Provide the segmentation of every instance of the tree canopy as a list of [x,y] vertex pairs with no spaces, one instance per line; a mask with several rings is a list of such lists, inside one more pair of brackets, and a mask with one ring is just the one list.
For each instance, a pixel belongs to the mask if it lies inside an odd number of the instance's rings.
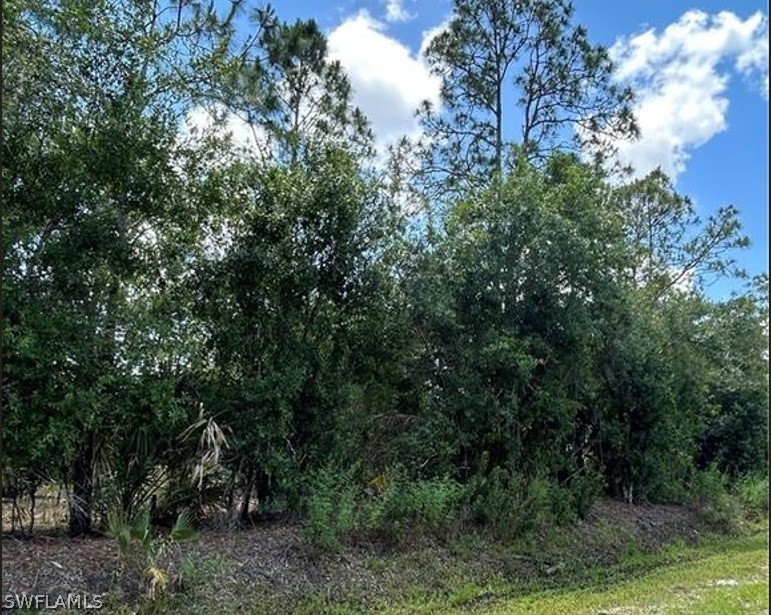
[[[432,69],[443,78],[442,110],[422,109],[429,142],[419,173],[410,188],[430,204],[441,199],[438,224],[428,225],[406,208],[396,172],[373,157],[372,134],[341,65],[329,59],[325,37],[313,20],[284,23],[269,6],[254,11],[251,36],[238,44],[233,23],[239,4],[223,14],[193,2],[11,0],[4,5],[3,161],[3,489],[16,497],[46,483],[60,484],[68,496],[70,532],[86,533],[117,508],[128,516],[150,507],[155,521],[187,509],[202,515],[225,509],[246,524],[254,515],[312,510],[314,481],[327,485],[334,471],[362,488],[382,489],[388,476],[466,486],[479,520],[492,519],[495,493],[521,494],[545,484],[578,511],[596,494],[650,501],[681,501],[700,470],[713,466],[732,478],[767,470],[768,364],[767,278],[748,280],[736,265],[735,251],[747,246],[736,207],[726,207],[705,221],[662,171],[614,185],[595,162],[607,138],[635,135],[630,92],[614,85],[608,51],[594,44],[563,0],[456,0],[452,19],[427,50]],[[706,284],[716,275],[746,282],[746,289],[723,301],[709,296]],[[254,136],[248,151],[222,128],[238,117]],[[191,128],[191,117],[203,109],[220,118],[213,125]]]

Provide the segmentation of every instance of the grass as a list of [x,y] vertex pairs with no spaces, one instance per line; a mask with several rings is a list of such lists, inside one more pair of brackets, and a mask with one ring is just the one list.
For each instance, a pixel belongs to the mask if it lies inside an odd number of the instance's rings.
[[[558,613],[597,613],[601,611],[620,613],[712,613],[717,614],[763,612],[768,609],[768,558],[767,541],[757,540],[752,544],[742,540],[725,552],[689,561],[668,564],[632,580],[618,582],[606,587],[592,587],[566,591],[554,591],[539,593],[508,601],[484,611],[492,614],[529,613],[537,614]],[[684,551],[682,555],[694,555]]]
[[[566,564],[553,574],[518,575],[506,570],[483,579],[464,568],[462,552],[443,562],[437,562],[430,552],[386,555],[369,561],[376,570],[397,569],[402,572],[384,585],[385,592],[376,597],[350,591],[340,592],[320,591],[308,594],[292,605],[277,600],[270,588],[243,587],[236,602],[228,600],[222,605],[194,593],[163,612],[228,614],[247,611],[254,615],[274,613],[302,615],[356,615],[362,613],[385,615],[440,615],[465,614],[515,615],[520,613],[537,615],[571,613],[617,615],[674,613],[688,615],[729,615],[735,613],[768,613],[768,525],[766,521],[740,536],[703,539],[695,546],[680,542],[652,552],[631,548],[610,566],[570,559],[568,550],[559,549]],[[223,563],[218,560],[213,568],[220,569]],[[459,550],[473,551],[473,545]]]
[[184,583],[183,589],[153,604],[145,604],[138,610],[122,603],[119,596],[109,596],[104,611],[123,615],[159,613],[228,615],[245,612],[255,615],[354,615],[362,613],[389,615],[559,614],[564,613],[617,615],[666,613],[699,614],[768,613],[768,521],[745,524],[740,535],[711,537],[683,534],[685,540],[650,549],[614,526],[599,524],[589,533],[562,532],[545,538],[541,543],[495,541],[485,534],[463,534],[442,547],[432,543],[403,551],[368,552],[361,561],[365,569],[377,575],[378,586],[335,583],[317,584],[288,597],[261,577],[239,574],[239,563],[226,554],[195,554],[182,559],[179,567]]
[[[482,613],[494,615],[533,614],[643,614],[662,613],[703,614],[768,613],[768,540],[767,527],[758,527],[751,536],[710,541],[696,547],[674,545],[656,554],[631,553],[615,566],[587,570],[577,578],[573,575],[558,579],[560,586],[549,589],[528,588],[511,584],[492,583],[486,586],[462,585],[447,597],[422,599],[384,606],[377,611],[384,615],[421,614]],[[316,611],[339,615],[357,612],[346,607],[329,605],[328,609]]]

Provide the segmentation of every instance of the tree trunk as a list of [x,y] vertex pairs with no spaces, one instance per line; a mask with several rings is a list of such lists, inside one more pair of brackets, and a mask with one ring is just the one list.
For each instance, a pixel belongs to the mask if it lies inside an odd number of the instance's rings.
[[256,487],[257,491],[258,505],[262,508],[263,504],[267,503],[270,498],[272,489],[271,488],[271,483],[270,476],[263,469],[258,472],[257,484]]
[[73,462],[71,478],[73,487],[72,496],[69,507],[69,536],[77,536],[90,533],[92,529],[91,509],[93,490],[93,433],[89,433],[85,438],[84,445]]
[[229,487],[227,492],[226,499],[226,503],[228,519],[231,519],[233,513],[235,497],[235,492],[237,481],[237,473],[234,469],[231,473],[231,479]]
[[29,514],[30,518],[29,523],[29,533],[32,534],[34,527],[35,522],[36,500],[36,496],[37,484],[33,481],[29,486],[28,494],[29,500]]
[[251,496],[253,484],[253,472],[250,468],[246,477],[245,485],[239,517],[240,523],[245,526],[249,524],[250,520],[249,512]]
[[499,80],[496,92],[496,107],[495,111],[496,131],[495,171],[496,175],[496,185],[499,186],[502,179],[503,163],[502,159],[503,155],[503,140],[502,133],[503,129],[502,125],[503,121],[502,94],[502,81]]

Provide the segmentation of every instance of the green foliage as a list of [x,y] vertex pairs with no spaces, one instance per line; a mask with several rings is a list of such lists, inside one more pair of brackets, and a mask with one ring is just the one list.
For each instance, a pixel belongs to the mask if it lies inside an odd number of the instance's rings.
[[197,533],[189,517],[183,513],[178,516],[170,532],[165,535],[155,536],[150,521],[150,511],[146,509],[129,519],[121,509],[111,511],[108,517],[107,535],[116,541],[119,550],[121,567],[119,574],[128,579],[138,575],[140,580],[140,587],[145,590],[150,603],[161,601],[170,589],[172,583],[178,580],[164,558],[180,541],[191,540],[197,538]]
[[462,510],[466,497],[464,487],[449,478],[416,480],[410,480],[401,467],[397,466],[381,475],[382,481],[365,489],[352,472],[345,473],[327,468],[316,472],[310,481],[305,503],[305,531],[312,544],[324,550],[337,550],[346,539],[367,535],[395,543],[402,539],[407,531],[443,532],[462,520]]
[[482,471],[474,475],[464,490],[467,512],[473,520],[488,525],[496,536],[506,539],[528,539],[535,532],[565,524],[586,516],[602,492],[600,477],[594,472],[580,472],[571,477],[567,485],[560,484],[555,480],[541,476],[529,477],[516,470],[500,467],[494,467],[486,474]]
[[149,550],[150,542],[152,540],[149,510],[145,510],[132,519],[128,519],[122,509],[118,509],[110,512],[107,521],[107,535],[112,538],[117,542],[120,553],[125,555],[130,551],[133,541],[138,541],[143,550]]
[[691,503],[696,509],[703,523],[714,530],[728,532],[737,532],[741,518],[741,510],[738,500],[731,495],[726,477],[713,465],[705,470],[695,473],[690,490]]
[[246,62],[241,69],[241,79],[252,83],[251,87],[235,89],[232,104],[262,107],[262,113],[255,117],[251,112],[246,116],[261,127],[270,140],[262,156],[276,160],[281,164],[295,165],[303,158],[313,154],[314,149],[331,145],[355,149],[361,157],[370,154],[372,137],[366,117],[351,103],[351,86],[340,64],[327,58],[327,42],[315,20],[297,21],[291,25],[278,21],[271,8],[254,10],[255,21],[260,25],[257,37],[259,42],[253,63]]
[[409,485],[405,500],[404,509],[405,517],[414,519],[418,524],[424,524],[428,527],[439,527],[456,518],[464,495],[462,486],[456,482],[446,478],[440,478],[431,480],[419,480]]
[[570,481],[567,487],[559,487],[558,491],[564,491],[567,497],[565,499],[568,505],[563,505],[566,512],[558,516],[558,519],[562,519],[569,520],[573,514],[584,520],[591,511],[594,504],[603,495],[603,485],[601,473],[587,469],[587,470],[571,477]]
[[[9,453],[47,478],[71,485],[71,533],[91,531],[96,501],[105,488],[119,492],[125,511],[146,503],[143,492],[155,480],[154,469],[169,462],[169,444],[189,410],[174,394],[183,363],[189,365],[196,345],[195,318],[191,318],[178,280],[189,267],[201,211],[212,207],[214,199],[197,191],[200,176],[186,183],[176,171],[187,164],[187,152],[179,144],[178,113],[189,109],[189,88],[196,77],[191,64],[210,57],[221,21],[209,9],[181,6],[174,24],[164,17],[171,7],[165,2],[152,7],[140,2],[52,2],[38,0],[4,11],[4,42],[10,69],[5,75],[10,94],[2,100],[8,121],[3,131],[4,329],[8,331],[3,391],[9,412],[4,427]],[[197,34],[197,45],[186,49],[187,42]]]
[[670,178],[658,168],[645,177],[621,186],[615,190],[615,197],[621,201],[626,229],[636,253],[628,264],[628,272],[656,300],[689,279],[703,281],[716,275],[728,273],[739,278],[745,276],[733,256],[733,251],[748,245],[748,238],[742,234],[737,210],[733,206],[724,207],[705,221],[700,220],[691,199],[676,192]]
[[545,479],[538,477],[530,479],[519,473],[495,466],[487,476],[479,475],[475,476],[469,486],[469,508],[472,518],[479,522],[488,524],[496,536],[505,539],[523,538],[551,524],[553,520],[552,500],[553,494],[551,485]]
[[736,496],[746,516],[753,518],[767,518],[769,511],[769,491],[768,476],[749,475],[740,479],[735,487]]
[[305,508],[304,532],[314,546],[324,550],[338,550],[341,545],[340,540],[351,532],[355,526],[355,493],[350,478],[330,468],[325,468],[317,471],[309,477]]
[[[478,189],[502,179],[505,170],[517,164],[516,157],[507,157],[512,148],[504,129],[514,116],[522,121],[518,137],[519,150],[531,159],[543,159],[547,152],[560,147],[567,150],[580,145],[585,150],[607,155],[614,137],[636,135],[636,128],[630,107],[632,91],[620,87],[611,80],[612,66],[607,50],[590,42],[585,28],[573,24],[573,8],[570,2],[559,0],[454,0],[451,21],[429,44],[426,55],[433,72],[442,79],[441,108],[424,107],[422,117],[426,130],[433,137],[424,170],[431,174],[440,174],[441,189]],[[564,130],[564,124],[573,125],[577,130]]]
[[722,303],[710,306],[704,317],[704,353],[708,359],[709,393],[714,405],[705,420],[705,428],[700,443],[699,463],[702,467],[715,462],[720,470],[735,477],[750,473],[764,473],[768,471],[768,277],[761,276],[751,281],[747,292]]
[[[313,21],[282,22],[270,7],[254,10],[254,34],[240,50],[234,38],[238,2],[226,16],[195,2],[9,0],[3,12],[6,94],[3,98],[3,484],[16,503],[47,481],[66,486],[73,535],[105,522],[122,551],[155,552],[149,517],[174,519],[181,509],[251,523],[257,515],[304,512],[308,537],[325,550],[338,548],[349,535],[368,531],[396,541],[413,529],[446,528],[471,517],[510,538],[586,515],[600,492],[632,502],[694,500],[714,525],[729,525],[736,511],[720,477],[763,476],[768,470],[768,289],[765,275],[726,301],[708,299],[705,284],[716,276],[742,277],[734,251],[745,246],[737,210],[728,206],[704,221],[661,171],[619,186],[571,152],[562,126],[582,126],[577,138],[604,150],[609,135],[634,133],[628,92],[613,84],[607,50],[593,45],[564,0],[456,0],[450,25],[429,44],[428,59],[444,79],[442,111],[423,110],[433,145],[425,152],[409,198],[402,190],[403,170],[383,171],[372,164],[372,137],[339,64],[330,60],[323,32]],[[510,115],[504,94],[513,90],[524,116],[520,147],[509,147],[502,130]],[[236,114],[264,138],[249,152],[221,133]],[[762,515],[759,481],[743,478],[736,491],[746,509]],[[172,579],[154,563],[151,582],[161,591]],[[167,539],[173,542],[192,533],[183,516]],[[217,117],[210,128],[190,125],[208,111]],[[371,476],[386,477],[376,490],[365,486]]]
[[375,497],[362,503],[362,513],[365,518],[364,528],[392,542],[398,541],[406,530],[413,529],[425,531],[444,531],[461,518],[461,508],[465,495],[463,487],[456,482],[446,478],[441,478],[426,480],[409,480],[398,467],[386,473],[388,479],[387,486]]

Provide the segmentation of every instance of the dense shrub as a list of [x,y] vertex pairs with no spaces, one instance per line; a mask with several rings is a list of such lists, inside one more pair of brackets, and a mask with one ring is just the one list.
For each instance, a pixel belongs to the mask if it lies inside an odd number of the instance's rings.
[[769,511],[768,480],[768,476],[749,475],[739,480],[736,486],[736,495],[744,514],[750,518],[760,518],[767,517]]
[[305,521],[304,530],[311,543],[324,550],[337,550],[341,545],[341,538],[352,531],[355,525],[355,492],[349,477],[336,472],[330,468],[324,468],[314,473],[308,481],[307,495],[305,499]]
[[[489,526],[496,536],[508,539],[532,533],[533,531],[551,524],[554,519],[553,502],[560,500],[555,495],[555,488],[548,481],[540,477],[529,479],[518,472],[495,466],[488,475],[480,474],[473,477],[468,487],[469,512],[473,520]],[[561,508],[559,503],[555,508]]]
[[572,510],[579,518],[584,519],[588,515],[596,501],[602,496],[603,488],[602,477],[599,473],[592,471],[585,471],[573,477],[569,484],[570,501]]
[[709,528],[717,531],[733,533],[738,530],[741,517],[741,509],[738,500],[730,494],[727,479],[715,466],[711,466],[705,470],[696,472],[692,481],[690,492],[690,502],[697,512],[701,521]]
[[434,531],[446,529],[448,525],[460,518],[461,506],[464,500],[464,489],[460,484],[447,478],[420,480],[408,480],[402,471],[396,470],[389,474],[390,478],[382,492],[362,502],[361,511],[363,518],[362,527],[386,540],[393,541],[400,539],[403,530],[408,527]]

